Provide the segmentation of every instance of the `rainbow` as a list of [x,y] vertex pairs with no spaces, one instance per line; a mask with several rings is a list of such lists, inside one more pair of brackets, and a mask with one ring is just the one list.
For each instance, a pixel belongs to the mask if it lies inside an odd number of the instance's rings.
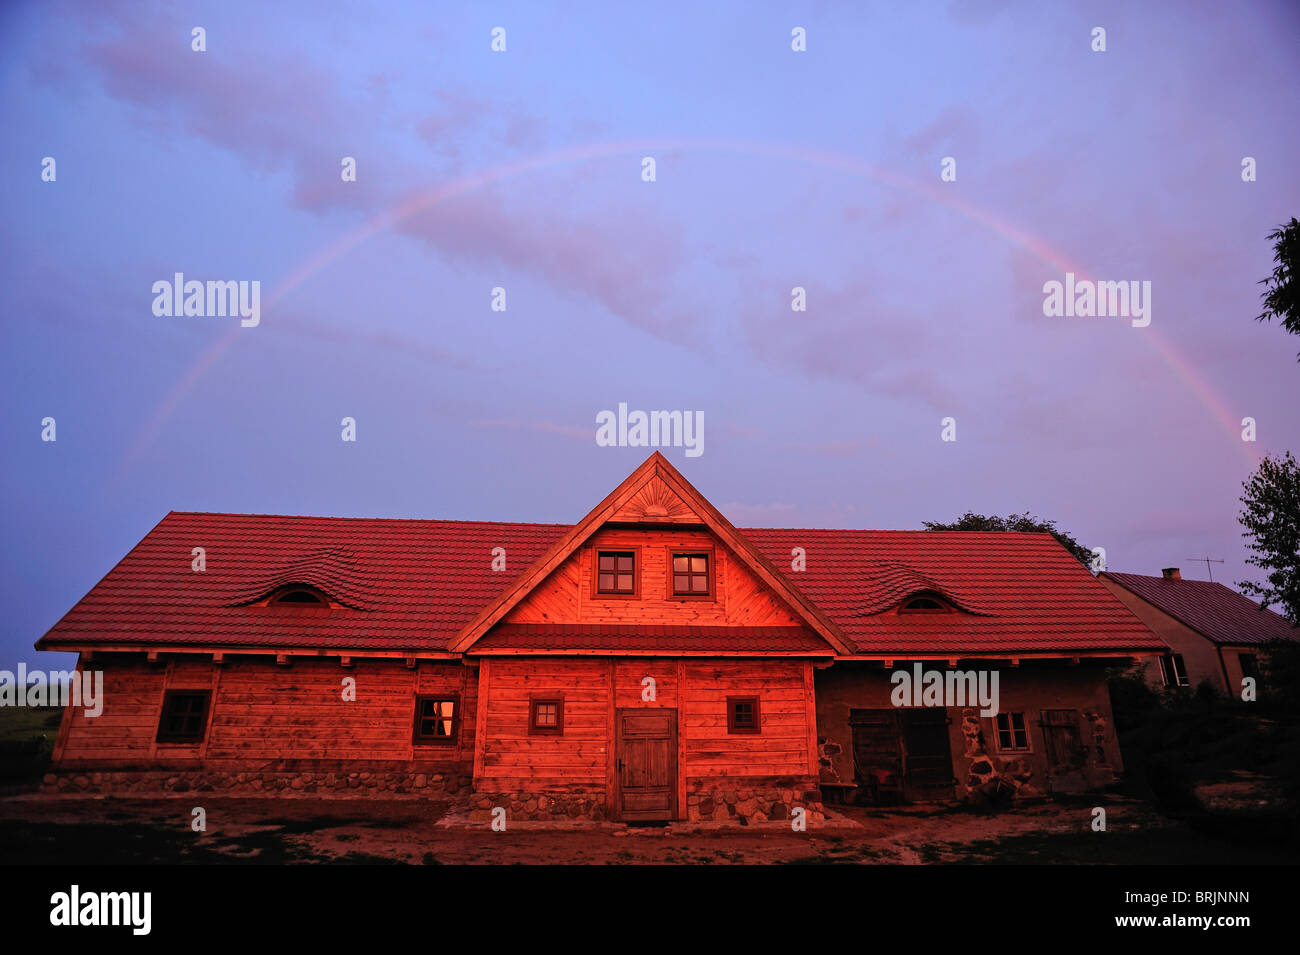
[[[845,155],[774,143],[705,138],[618,142],[591,144],[500,164],[428,190],[416,192],[337,239],[285,277],[270,293],[262,308],[264,316],[282,299],[329,265],[370,238],[423,211],[487,185],[571,163],[685,150],[759,156],[809,164],[878,182],[948,208],[983,227],[1060,272],[1072,271],[1080,278],[1093,278],[1086,269],[1071,261],[1045,241],[965,199],[951,187],[918,182]],[[1186,358],[1155,327],[1142,328],[1135,337],[1146,343],[1229,435],[1251,470],[1257,466],[1261,455],[1240,438],[1240,424],[1224,400]],[[171,388],[124,453],[118,471],[119,479],[128,473],[190,391],[238,339],[242,328],[235,324],[206,349]]]

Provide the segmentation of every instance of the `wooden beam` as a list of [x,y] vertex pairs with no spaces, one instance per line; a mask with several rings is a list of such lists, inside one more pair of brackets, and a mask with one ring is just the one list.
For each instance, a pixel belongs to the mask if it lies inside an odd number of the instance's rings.
[[278,653],[276,656],[276,662],[277,666],[286,667],[290,666],[290,655],[287,653]]
[[686,698],[686,665],[684,660],[679,658],[677,662],[677,689],[675,702],[677,709],[677,781],[678,819],[687,820],[689,815],[687,785],[687,755]]
[[473,787],[476,790],[483,774],[486,740],[487,714],[490,696],[490,661],[485,659],[480,663],[477,694],[476,723],[474,744]]
[[352,656],[340,656],[340,663],[341,667],[351,669],[353,666]]
[[214,651],[212,657],[213,666],[222,666],[225,661],[224,653],[221,651]]
[[809,772],[816,781],[820,774],[818,736],[816,720],[816,711],[813,666],[809,663],[804,665],[805,711],[807,723],[808,757]]
[[160,661],[159,652],[156,650],[152,650],[147,652],[147,662],[152,665],[157,665]]

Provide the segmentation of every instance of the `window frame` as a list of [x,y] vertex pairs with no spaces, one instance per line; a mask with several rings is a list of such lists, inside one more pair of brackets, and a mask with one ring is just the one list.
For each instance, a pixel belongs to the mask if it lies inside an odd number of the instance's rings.
[[[414,745],[451,746],[458,745],[462,726],[461,694],[453,691],[441,693],[421,693],[416,695],[414,705],[412,729],[412,741]],[[445,702],[450,701],[453,705],[452,723],[451,732],[444,736],[427,736],[421,733],[420,727],[423,719],[423,704],[430,701]]]
[[[998,752],[1015,753],[1022,753],[1033,752],[1032,737],[1028,729],[1029,724],[1026,711],[1001,711],[992,718],[994,732]],[[999,721],[1005,716],[1007,717],[1008,729],[1012,745],[1004,746],[1002,740],[1003,731]],[[1018,732],[1024,740],[1024,746],[1014,746]],[[1020,727],[1017,729],[1011,717],[1020,717]]]
[[[627,546],[612,545],[601,547],[593,547],[591,588],[592,598],[600,600],[635,600],[641,597],[642,555],[640,546],[633,545]],[[631,555],[633,562],[632,574],[633,580],[633,588],[631,592],[613,591],[602,591],[599,586],[600,568],[600,558],[602,554],[623,556]]]
[[[762,722],[760,696],[727,696],[727,722],[729,735],[761,735]],[[753,727],[740,726],[736,720],[735,706],[739,703],[747,703],[752,705],[753,713]]]
[[[665,598],[673,601],[712,601],[716,599],[716,550],[713,546],[690,547],[669,545],[665,547],[666,563],[666,583]],[[675,589],[675,575],[673,565],[674,557],[703,557],[706,561],[706,577],[709,587],[708,591],[703,593],[677,593]]]
[[[196,688],[176,687],[165,690],[160,708],[155,742],[159,744],[178,745],[196,745],[204,742],[210,720],[212,692],[211,688]],[[166,727],[169,708],[175,698],[180,696],[191,697],[201,697],[203,702],[197,735],[178,735],[171,732]]]
[[[1172,687],[1176,689],[1190,688],[1190,677],[1187,671],[1183,654],[1172,652],[1160,656],[1160,672],[1163,686],[1167,688]],[[1171,672],[1175,681],[1171,683],[1169,679]]]
[[[529,703],[528,728],[528,736],[563,736],[564,718],[564,698],[563,694],[554,693],[530,694]],[[556,726],[538,726],[537,721],[538,708],[542,705],[556,705]]]

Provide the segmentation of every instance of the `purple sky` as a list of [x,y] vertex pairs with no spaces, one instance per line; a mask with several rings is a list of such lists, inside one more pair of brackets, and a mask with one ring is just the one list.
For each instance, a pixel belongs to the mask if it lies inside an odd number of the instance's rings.
[[[1300,339],[1253,320],[1273,253],[1265,235],[1300,210],[1300,9],[1294,4],[943,4],[673,5],[408,4],[7,4],[0,8],[0,156],[3,449],[0,668],[66,664],[30,646],[170,509],[574,522],[646,457],[650,449],[596,447],[595,414],[618,407],[703,411],[706,453],[664,452],[737,525],[908,528],[975,512],[1034,511],[1108,554],[1110,569],[1151,574],[1170,564],[1203,579],[1191,555],[1223,557],[1214,578],[1235,582],[1250,572],[1236,519],[1241,484],[1260,454],[1300,448]],[[1153,321],[1044,317],[1042,285],[1069,269],[1097,279],[1151,281]],[[242,329],[234,318],[156,318],[151,284],[180,271],[190,278],[261,281],[262,324]],[[791,287],[807,288],[808,312],[790,311]],[[358,182],[341,182],[341,157],[357,158]],[[1258,443],[1240,441],[1242,417],[1258,420]],[[957,159],[957,182],[939,182],[942,157]],[[358,442],[339,440],[344,415],[357,418]],[[492,287],[507,288],[508,312],[489,309]],[[792,27],[807,29],[808,52],[790,51]],[[940,441],[942,417],[957,418],[957,442]],[[191,51],[191,27],[206,28],[207,52]],[[1244,156],[1257,159],[1258,182],[1240,180]],[[57,442],[40,441],[43,417],[57,419]],[[657,182],[640,180],[644,155],[657,159]],[[1107,52],[1091,51],[1092,27],[1107,29]],[[494,26],[507,29],[507,52],[490,51]],[[40,180],[44,156],[56,158],[57,181]]]

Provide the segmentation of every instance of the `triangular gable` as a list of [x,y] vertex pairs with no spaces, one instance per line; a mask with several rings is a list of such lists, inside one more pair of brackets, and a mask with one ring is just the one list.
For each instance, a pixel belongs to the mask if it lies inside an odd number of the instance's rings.
[[841,654],[853,653],[839,629],[779,571],[665,459],[657,450],[522,575],[463,628],[448,648],[454,652],[465,652],[583,545],[596,531],[609,522],[648,523],[688,523],[705,525],[762,582],[788,604],[800,619]]

